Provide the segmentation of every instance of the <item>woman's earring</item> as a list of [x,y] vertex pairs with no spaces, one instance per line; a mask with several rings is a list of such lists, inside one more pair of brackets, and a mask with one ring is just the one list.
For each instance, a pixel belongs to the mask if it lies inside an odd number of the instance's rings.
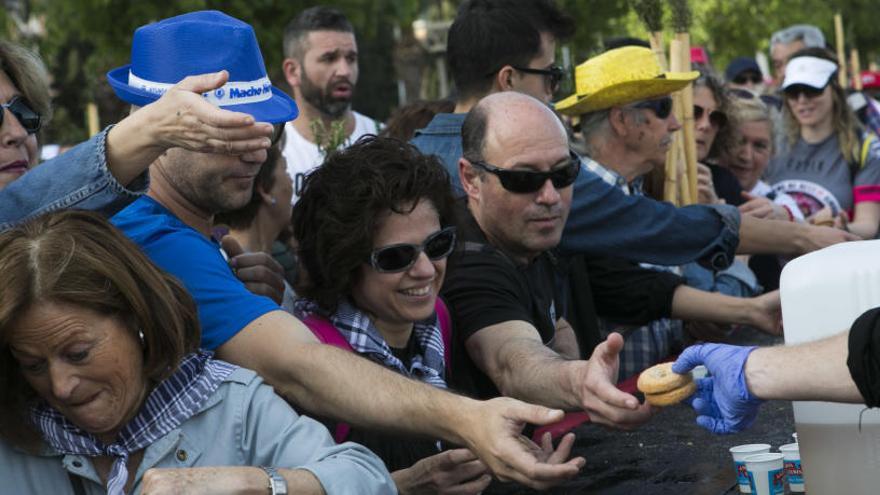
[[275,197],[274,196],[270,196],[270,204],[274,206],[275,205],[277,204],[277,201]]
[[138,333],[139,339],[142,347],[145,347],[145,340],[144,333],[139,328]]

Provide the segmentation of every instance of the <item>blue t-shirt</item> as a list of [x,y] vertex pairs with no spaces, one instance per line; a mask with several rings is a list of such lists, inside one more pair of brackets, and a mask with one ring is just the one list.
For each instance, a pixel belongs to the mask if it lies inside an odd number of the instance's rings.
[[203,348],[213,350],[226,342],[255,319],[279,308],[271,299],[251,293],[234,275],[223,256],[217,243],[185,224],[167,209],[150,197],[145,195],[111,218],[111,222],[141,247],[155,264],[181,281],[195,300],[202,329],[201,342]]

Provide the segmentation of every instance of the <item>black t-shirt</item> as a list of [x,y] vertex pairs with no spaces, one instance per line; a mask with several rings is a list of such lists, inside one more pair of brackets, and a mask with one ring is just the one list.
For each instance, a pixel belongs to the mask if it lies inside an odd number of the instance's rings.
[[452,388],[478,398],[485,399],[501,395],[491,379],[480,370],[470,358],[464,344],[471,335],[487,327],[508,321],[519,320],[529,322],[536,328],[545,344],[549,345],[555,336],[556,321],[565,314],[564,271],[553,252],[544,252],[527,265],[517,264],[504,252],[490,245],[463,201],[457,204],[458,241],[456,250],[448,260],[446,277],[442,292],[443,298],[449,308],[454,325],[452,370],[450,381]]

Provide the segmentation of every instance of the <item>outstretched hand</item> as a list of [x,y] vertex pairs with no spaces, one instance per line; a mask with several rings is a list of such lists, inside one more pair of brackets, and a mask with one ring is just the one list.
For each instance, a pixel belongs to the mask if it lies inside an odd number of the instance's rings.
[[750,318],[752,326],[766,333],[773,335],[782,335],[783,331],[781,309],[780,295],[778,289],[753,298],[750,301],[754,307]]
[[619,367],[619,355],[624,343],[623,337],[617,333],[611,333],[606,340],[595,348],[589,360],[583,363],[581,382],[583,386],[581,395],[582,407],[590,416],[592,422],[624,429],[631,429],[644,423],[652,416],[653,409],[648,403],[640,404],[636,397],[620,390],[616,385]]
[[698,414],[696,421],[699,425],[716,434],[727,434],[739,432],[749,427],[754,422],[760,405],[763,401],[752,395],[747,386],[744,372],[745,364],[749,355],[756,347],[746,347],[721,344],[702,344],[687,348],[673,365],[672,371],[683,375],[699,365],[705,365],[711,376],[697,380],[698,389],[695,395],[688,399]]
[[469,447],[483,462],[496,477],[503,481],[513,481],[537,489],[545,489],[575,477],[586,462],[582,457],[567,459],[574,439],[564,440],[552,454],[546,448],[541,448],[520,433],[526,424],[545,425],[560,421],[563,417],[563,412],[525,403],[512,398],[500,397],[478,403],[479,413],[479,421],[471,421],[473,428],[465,437]]
[[788,212],[784,207],[775,203],[766,197],[753,195],[743,190],[742,195],[746,202],[740,205],[738,208],[741,214],[753,216],[757,218],[763,218],[787,221],[790,220]]

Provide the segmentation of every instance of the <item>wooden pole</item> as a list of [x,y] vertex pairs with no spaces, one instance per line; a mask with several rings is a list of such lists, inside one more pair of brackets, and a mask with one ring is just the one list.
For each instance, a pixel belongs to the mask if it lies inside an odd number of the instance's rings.
[[98,133],[100,129],[100,125],[97,105],[93,102],[89,102],[91,103],[87,103],[86,113],[87,121],[87,125],[88,131],[90,136],[94,136]]
[[839,82],[842,88],[847,88],[847,77],[845,67],[846,67],[845,44],[842,17],[841,13],[834,14],[834,19],[836,39],[837,56],[842,70],[838,71]]
[[857,49],[853,48],[851,51],[851,67],[853,82],[853,86],[856,91],[862,91],[863,88],[861,76],[861,70],[859,52]]
[[[682,205],[682,190],[681,180],[685,179],[680,172],[682,168],[681,162],[686,159],[682,133],[675,133],[672,137],[670,151],[667,156],[666,171],[666,183],[670,190],[671,197],[664,198],[677,206]],[[669,66],[671,71],[678,72],[677,68],[681,67],[683,63],[682,59],[681,40],[673,39],[670,43],[670,53]],[[680,122],[684,120],[684,112],[681,92],[677,92],[672,95],[673,101],[673,113]]]
[[[697,150],[695,136],[695,125],[693,109],[694,102],[693,85],[689,84],[681,91],[682,107],[683,142],[684,146],[685,170],[690,200],[695,201],[697,200]],[[687,72],[691,70],[690,47],[690,41],[689,32],[676,33],[676,40],[681,42],[681,65],[677,70],[681,72]],[[682,204],[692,204],[691,201],[687,201]]]
[[652,32],[650,36],[650,42],[651,48],[656,57],[662,71],[664,72],[668,70],[668,67],[666,58],[662,32]]

